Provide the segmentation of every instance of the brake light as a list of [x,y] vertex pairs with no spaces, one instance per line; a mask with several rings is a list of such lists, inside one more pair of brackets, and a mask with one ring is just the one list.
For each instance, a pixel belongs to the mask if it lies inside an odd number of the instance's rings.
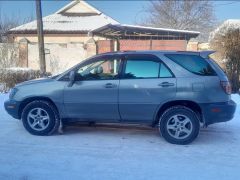
[[232,89],[231,85],[229,81],[222,81],[220,82],[221,86],[226,94],[231,94],[232,90]]

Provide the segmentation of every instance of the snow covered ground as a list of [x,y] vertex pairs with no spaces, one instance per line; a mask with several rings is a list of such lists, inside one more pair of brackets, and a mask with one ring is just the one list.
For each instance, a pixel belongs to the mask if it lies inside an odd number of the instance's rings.
[[[122,128],[106,127],[102,126],[98,127],[74,126],[68,127],[63,135],[59,135],[44,137],[32,136],[25,131],[20,121],[15,120],[6,114],[3,108],[3,101],[8,97],[0,93],[0,179],[18,179],[22,180],[41,179],[81,179],[96,179],[100,180],[115,179],[131,179],[135,180],[148,179],[198,180],[207,179],[215,180],[220,179],[240,179],[240,121],[239,117],[240,111],[239,105],[235,117],[231,122],[212,125],[206,129],[202,129],[198,138],[193,144],[184,146],[172,145],[160,138],[156,129],[144,128]],[[233,95],[233,99],[240,105],[240,99],[239,95]]]

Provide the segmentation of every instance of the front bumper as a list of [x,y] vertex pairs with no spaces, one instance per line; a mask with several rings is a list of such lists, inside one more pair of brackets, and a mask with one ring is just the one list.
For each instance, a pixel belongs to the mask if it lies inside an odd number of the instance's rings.
[[13,118],[17,119],[21,119],[20,115],[19,114],[19,109],[20,103],[16,101],[12,100],[8,100],[4,102],[4,105],[5,109],[9,115],[10,114]]
[[202,110],[203,116],[205,123],[206,126],[212,124],[221,122],[225,122],[231,120],[234,116],[234,115],[236,108],[236,103],[233,101],[231,100],[227,102],[215,103],[208,103],[200,104]]

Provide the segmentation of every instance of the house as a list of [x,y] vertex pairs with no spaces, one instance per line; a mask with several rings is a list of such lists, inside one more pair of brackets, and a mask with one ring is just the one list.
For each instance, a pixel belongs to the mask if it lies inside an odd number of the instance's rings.
[[[62,43],[81,42],[85,42],[89,39],[88,34],[90,31],[108,24],[120,24],[115,20],[96,9],[84,1],[73,1],[67,5],[53,14],[50,15],[43,18],[44,33],[44,37],[45,43]],[[37,35],[37,24],[36,20],[31,22],[12,29],[8,32],[11,34],[10,37],[14,42],[19,42],[22,38],[26,38],[31,42],[38,42]]]
[[[84,1],[75,0],[59,10],[55,13],[43,18],[43,23],[45,47],[47,66],[48,71],[61,71],[75,64],[88,57],[98,53],[121,50],[186,50],[188,41],[198,36],[200,32],[178,30],[161,28],[157,28],[129,25],[124,25],[113,19]],[[22,66],[30,67],[34,69],[39,68],[39,62],[37,42],[37,21],[31,22],[12,29],[7,33],[10,41],[15,43],[19,43],[19,56]]]

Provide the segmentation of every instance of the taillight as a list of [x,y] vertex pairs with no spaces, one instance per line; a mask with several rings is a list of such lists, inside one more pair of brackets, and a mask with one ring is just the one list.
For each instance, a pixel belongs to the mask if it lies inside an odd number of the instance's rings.
[[229,81],[220,81],[221,86],[225,92],[225,93],[230,94],[231,94],[232,90],[231,85]]

